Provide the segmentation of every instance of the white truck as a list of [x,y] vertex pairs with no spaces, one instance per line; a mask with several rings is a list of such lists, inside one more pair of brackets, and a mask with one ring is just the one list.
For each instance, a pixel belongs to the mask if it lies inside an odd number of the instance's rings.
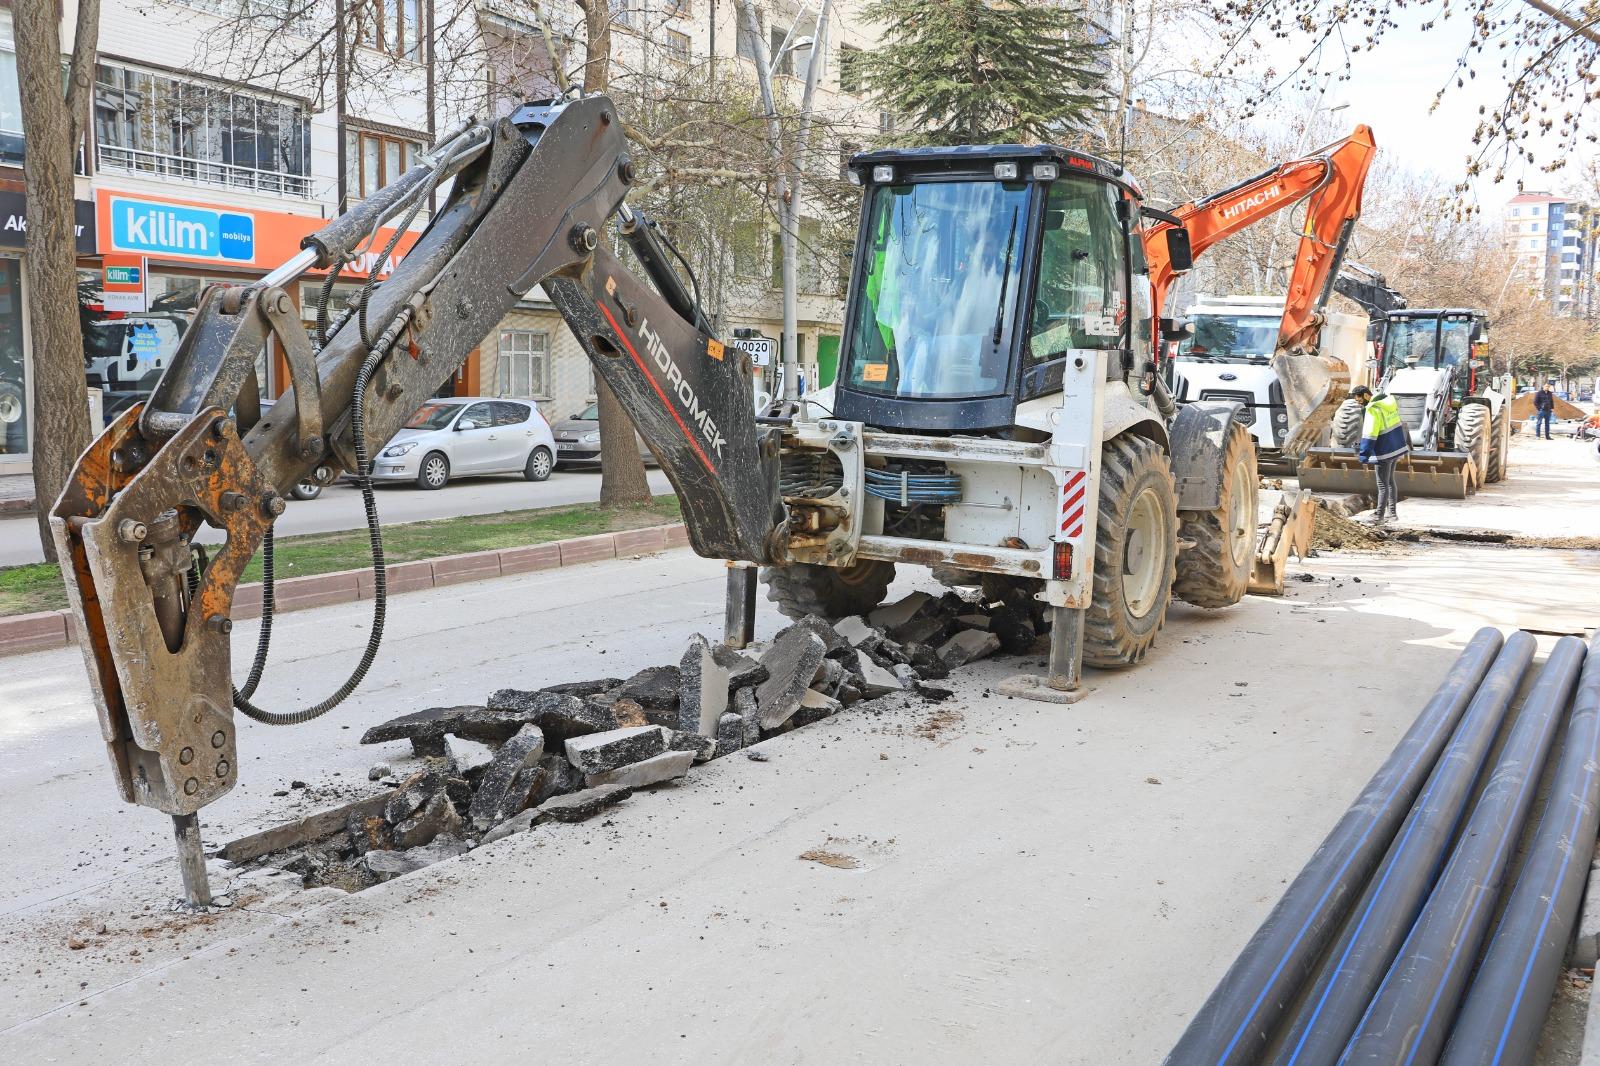
[[[1284,311],[1284,297],[1235,295],[1221,297],[1199,296],[1186,312],[1193,331],[1180,341],[1173,369],[1172,389],[1178,402],[1231,401],[1242,405],[1236,417],[1249,428],[1258,448],[1258,463],[1263,467],[1292,467],[1292,461],[1281,454],[1281,447],[1291,428],[1283,392],[1270,365]],[[1370,356],[1367,315],[1328,311],[1321,332],[1321,354],[1339,359],[1349,368],[1352,385],[1365,381]]]

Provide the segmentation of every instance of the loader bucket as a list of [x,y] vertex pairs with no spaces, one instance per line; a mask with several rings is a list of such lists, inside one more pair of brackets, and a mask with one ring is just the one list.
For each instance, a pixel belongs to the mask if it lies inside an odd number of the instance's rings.
[[[1412,451],[1396,466],[1396,488],[1401,498],[1411,497],[1463,499],[1481,485],[1481,474],[1468,454],[1455,452]],[[1361,464],[1354,452],[1335,448],[1312,448],[1300,462],[1298,476],[1301,487],[1321,492],[1348,492],[1376,495],[1376,476],[1372,467]]]
[[1281,447],[1287,457],[1297,459],[1306,454],[1321,438],[1350,387],[1350,371],[1344,362],[1331,356],[1303,354],[1280,348],[1272,357],[1271,366],[1282,389],[1292,429]]

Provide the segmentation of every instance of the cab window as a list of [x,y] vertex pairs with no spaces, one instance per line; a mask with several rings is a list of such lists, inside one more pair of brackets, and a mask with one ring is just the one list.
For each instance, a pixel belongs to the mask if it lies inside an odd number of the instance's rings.
[[1031,312],[1028,353],[1036,362],[1058,358],[1073,348],[1112,349],[1123,347],[1128,314],[1126,290],[1126,240],[1117,210],[1118,190],[1110,184],[1085,178],[1065,177],[1052,183],[1046,203],[1040,257],[1039,278]]

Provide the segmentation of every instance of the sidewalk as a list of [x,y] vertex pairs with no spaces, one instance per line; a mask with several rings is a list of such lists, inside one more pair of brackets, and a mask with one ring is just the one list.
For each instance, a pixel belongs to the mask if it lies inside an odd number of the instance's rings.
[[24,514],[32,512],[35,507],[35,490],[31,474],[0,475],[0,515]]

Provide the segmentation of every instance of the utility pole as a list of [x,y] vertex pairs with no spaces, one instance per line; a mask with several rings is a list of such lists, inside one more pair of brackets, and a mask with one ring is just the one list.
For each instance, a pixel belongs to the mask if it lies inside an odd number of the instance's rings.
[[[803,162],[812,123],[815,91],[826,50],[832,0],[823,0],[810,48],[811,52],[801,104],[798,128],[790,151],[785,153],[773,86],[776,64],[789,52],[801,47],[805,38],[795,39],[793,27],[776,56],[771,55],[767,37],[749,0],[736,0],[738,12],[751,42],[767,132],[768,145],[777,173],[777,183],[783,313],[782,354],[784,375],[783,400],[798,400],[797,257]],[[796,20],[796,24],[806,11],[803,7]]]

